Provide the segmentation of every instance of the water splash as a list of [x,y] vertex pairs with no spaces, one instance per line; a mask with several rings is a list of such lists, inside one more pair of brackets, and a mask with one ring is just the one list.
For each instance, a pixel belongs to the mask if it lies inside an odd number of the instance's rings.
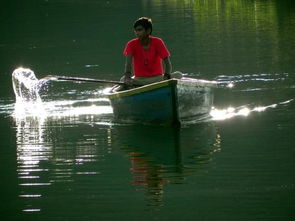
[[39,82],[34,73],[32,70],[23,68],[17,68],[12,74],[12,79],[13,87],[16,97],[16,102],[41,102],[41,99],[39,93],[38,95],[39,86]]
[[29,114],[39,116],[45,112],[40,95],[39,94],[39,90],[44,82],[45,81],[39,81],[32,70],[24,68],[17,68],[12,74],[12,78],[13,88],[15,95],[16,101],[15,106],[15,110],[14,114],[17,116],[27,115]]
[[46,92],[48,92],[48,83],[51,81],[56,81],[56,79],[49,76],[39,79],[37,78],[32,70],[24,68],[17,68],[12,74],[12,82],[16,101],[14,105],[14,109],[12,116],[18,121],[31,122],[32,120],[40,122],[44,122],[48,119],[69,118],[70,121],[75,121],[79,118],[83,118],[91,119],[91,121],[101,120],[109,122],[111,120],[103,116],[112,114],[112,109],[109,104],[109,100],[101,96],[101,92],[93,91],[89,91],[86,93],[87,97],[85,97],[85,92],[81,92],[78,90],[71,90],[71,94],[74,94],[74,100],[72,96],[70,100],[66,99],[59,99],[65,97],[67,92],[63,91],[55,94],[58,94],[59,100],[50,100],[53,98],[49,92],[49,100],[47,93],[42,100],[40,94],[44,95],[42,90],[46,88]]

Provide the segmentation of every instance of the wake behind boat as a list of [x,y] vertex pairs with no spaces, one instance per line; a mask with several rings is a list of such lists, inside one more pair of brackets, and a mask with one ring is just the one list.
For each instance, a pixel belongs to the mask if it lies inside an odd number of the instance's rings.
[[116,121],[123,122],[136,122],[147,123],[170,124],[182,124],[208,116],[213,104],[213,93],[212,89],[217,87],[217,83],[214,81],[210,81],[187,78],[183,78],[179,79],[172,79],[159,82],[143,86],[128,90],[116,92],[114,90],[107,94],[107,95],[110,100],[114,115]]

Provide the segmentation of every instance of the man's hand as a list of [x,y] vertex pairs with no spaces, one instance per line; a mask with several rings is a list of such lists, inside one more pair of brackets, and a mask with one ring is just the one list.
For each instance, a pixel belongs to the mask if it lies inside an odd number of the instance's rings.
[[128,86],[132,86],[133,84],[133,79],[129,76],[125,76],[124,81],[124,83]]
[[163,78],[164,80],[168,80],[171,79],[171,75],[167,73],[165,73]]

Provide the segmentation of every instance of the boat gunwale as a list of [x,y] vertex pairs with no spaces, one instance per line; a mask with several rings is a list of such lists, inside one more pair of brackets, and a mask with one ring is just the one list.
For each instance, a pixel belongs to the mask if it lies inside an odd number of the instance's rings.
[[179,83],[185,85],[191,85],[199,87],[200,87],[217,88],[218,86],[218,85],[217,81],[212,81],[200,79],[197,79],[184,77],[180,79],[179,78]]
[[123,91],[112,93],[107,94],[108,98],[111,99],[119,98],[124,97],[130,96],[150,91],[164,87],[175,85],[176,85],[178,81],[175,79],[171,79],[163,81],[162,81],[150,84],[135,88]]
[[146,85],[131,89],[112,93],[108,93],[107,95],[109,99],[113,99],[118,98],[130,96],[150,91],[164,87],[179,84],[177,83],[184,85],[191,85],[199,87],[216,88],[218,84],[214,81],[201,80],[199,79],[187,78],[177,79],[173,78],[173,79],[166,80]]

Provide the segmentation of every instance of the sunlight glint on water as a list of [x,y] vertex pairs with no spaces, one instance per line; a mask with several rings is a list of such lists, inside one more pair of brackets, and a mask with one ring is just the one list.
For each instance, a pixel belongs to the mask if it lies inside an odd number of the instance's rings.
[[248,116],[253,112],[261,112],[266,111],[266,110],[271,108],[275,108],[279,105],[283,105],[291,102],[295,99],[289,99],[291,100],[284,101],[277,104],[273,104],[265,106],[260,106],[254,107],[252,108],[243,106],[234,108],[235,107],[230,107],[222,109],[218,109],[213,107],[210,113],[210,117],[211,116],[213,121],[217,121],[226,120],[234,117],[241,116],[247,117]]

